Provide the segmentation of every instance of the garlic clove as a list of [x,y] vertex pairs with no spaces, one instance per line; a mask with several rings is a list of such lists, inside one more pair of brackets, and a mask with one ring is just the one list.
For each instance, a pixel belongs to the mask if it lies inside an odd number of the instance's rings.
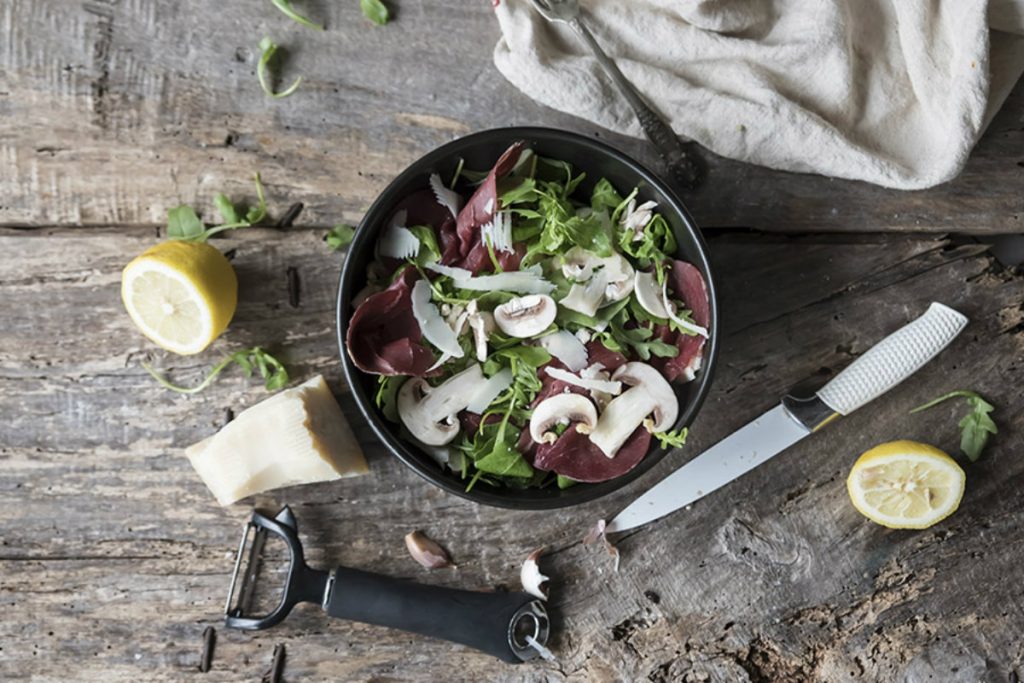
[[428,569],[434,569],[450,567],[457,567],[452,562],[450,557],[444,549],[434,541],[425,535],[422,531],[417,530],[405,535],[405,543],[409,553],[419,564]]

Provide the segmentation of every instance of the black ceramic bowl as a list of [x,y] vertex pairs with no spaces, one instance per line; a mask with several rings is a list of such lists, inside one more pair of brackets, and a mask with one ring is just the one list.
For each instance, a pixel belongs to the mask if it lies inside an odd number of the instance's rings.
[[652,200],[673,229],[679,246],[678,257],[694,264],[704,275],[710,300],[710,341],[705,345],[703,367],[694,381],[677,387],[681,406],[676,429],[692,423],[709,389],[718,351],[718,311],[714,284],[704,244],[698,228],[678,197],[654,174],[626,155],[596,140],[560,130],[537,128],[502,128],[475,133],[441,146],[413,163],[388,185],[365,214],[347,254],[341,276],[337,306],[337,330],[344,374],[359,407],[373,429],[389,450],[425,479],[457,495],[488,505],[519,509],[552,509],[590,501],[623,487],[644,474],[665,455],[664,449],[654,448],[634,469],[617,479],[595,484],[578,484],[563,490],[553,486],[542,489],[495,488],[479,482],[467,493],[465,479],[443,469],[435,461],[398,435],[398,427],[384,419],[373,402],[377,377],[358,371],[347,354],[344,342],[351,313],[350,299],[364,287],[366,266],[373,260],[378,234],[397,203],[411,193],[428,187],[428,175],[433,172],[450,179],[461,157],[469,169],[487,170],[514,141],[524,140],[537,154],[568,161],[588,175],[577,196],[588,196],[596,180],[604,176],[623,194],[639,186],[639,201]]

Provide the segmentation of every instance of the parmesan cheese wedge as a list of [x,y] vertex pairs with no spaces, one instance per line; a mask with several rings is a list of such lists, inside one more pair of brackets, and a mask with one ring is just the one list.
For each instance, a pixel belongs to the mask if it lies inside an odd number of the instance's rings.
[[194,468],[221,505],[228,505],[248,496],[277,488],[360,475],[368,472],[366,461],[350,427],[323,377],[319,374],[301,385],[281,392],[245,410],[214,435],[186,449],[186,454]]

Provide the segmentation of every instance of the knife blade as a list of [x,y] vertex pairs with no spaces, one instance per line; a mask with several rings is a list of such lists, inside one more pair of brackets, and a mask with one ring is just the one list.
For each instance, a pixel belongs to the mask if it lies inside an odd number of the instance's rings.
[[920,317],[878,342],[830,381],[810,399],[800,399],[788,396],[778,405],[705,451],[657,484],[628,506],[606,525],[606,533],[626,531],[660,518],[703,497],[748,472],[839,417],[847,415],[891,389],[916,372],[952,342],[969,321],[964,315],[936,301]]

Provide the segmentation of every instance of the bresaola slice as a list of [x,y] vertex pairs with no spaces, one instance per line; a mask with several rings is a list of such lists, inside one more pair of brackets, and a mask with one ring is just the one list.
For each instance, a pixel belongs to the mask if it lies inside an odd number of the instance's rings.
[[578,432],[574,429],[567,429],[554,444],[538,444],[534,451],[533,467],[545,471],[551,471],[578,481],[588,483],[598,483],[619,477],[633,469],[646,455],[649,449],[651,436],[644,427],[640,426],[627,439],[614,458],[609,458],[585,435]]
[[422,335],[419,325],[412,313],[411,290],[419,276],[412,267],[404,269],[400,276],[385,290],[371,295],[365,299],[352,315],[346,337],[346,348],[354,364],[364,372],[386,375],[425,376],[435,361],[435,355],[430,349],[421,343]]
[[[653,357],[650,362],[671,382],[685,383],[693,380],[701,365],[705,338],[698,336],[692,336],[673,331],[666,325],[657,325],[654,329],[655,337],[667,343],[674,344],[679,350],[678,356],[671,358]],[[694,322],[707,329],[710,321],[710,305],[705,281],[699,270],[689,262],[674,260],[668,273],[669,287],[674,298],[683,301],[690,310]]]

